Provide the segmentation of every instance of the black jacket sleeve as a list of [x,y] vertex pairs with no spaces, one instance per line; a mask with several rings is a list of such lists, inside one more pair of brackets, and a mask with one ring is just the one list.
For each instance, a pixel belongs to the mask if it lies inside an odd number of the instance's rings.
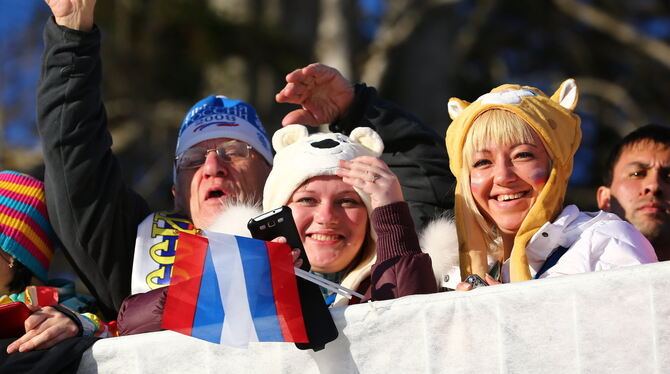
[[394,104],[379,98],[375,89],[358,83],[355,87],[355,98],[347,113],[330,125],[330,131],[348,134],[355,128],[362,126],[373,128],[384,141],[385,148],[381,158],[386,162],[399,179],[405,199],[409,205],[415,226],[420,229],[433,218],[453,208],[455,180],[449,169],[449,163],[444,138],[410,114],[404,111]]
[[45,49],[42,58],[41,76],[37,95],[37,120],[45,161],[45,187],[50,220],[63,245],[65,254],[84,282],[97,299],[106,318],[114,319],[124,297],[129,295],[134,244],[138,224],[150,212],[145,200],[128,188],[124,183],[118,161],[111,152],[112,138],[106,127],[107,120],[101,94],[100,33],[97,28],[87,34],[56,25],[52,16],[44,29]]

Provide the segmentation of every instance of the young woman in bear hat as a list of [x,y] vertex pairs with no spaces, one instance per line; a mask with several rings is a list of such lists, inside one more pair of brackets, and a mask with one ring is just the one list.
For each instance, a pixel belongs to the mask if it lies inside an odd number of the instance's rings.
[[[412,220],[397,178],[379,157],[383,149],[383,142],[376,132],[364,126],[353,130],[349,137],[338,133],[319,133],[309,136],[306,126],[290,125],[274,133],[272,146],[276,149],[275,162],[264,189],[263,207],[266,211],[285,205],[290,207],[313,272],[339,284],[365,295],[364,300],[384,300],[412,294],[437,292],[429,255],[421,253]],[[330,294],[324,289],[324,296],[329,304],[336,305],[361,302],[355,298],[349,301],[339,295]]]
[[[485,277],[488,283],[517,281],[594,271],[657,261],[653,249],[647,240],[629,224],[613,214],[603,212],[585,213],[573,205],[563,208],[563,201],[572,168],[574,155],[581,141],[580,118],[573,113],[578,97],[577,88],[573,79],[564,82],[553,96],[549,97],[536,88],[514,85],[503,85],[482,96],[471,104],[455,98],[449,101],[449,113],[453,120],[447,132],[446,141],[451,170],[457,179],[455,212],[459,243],[461,272],[463,277],[473,273]],[[458,289],[469,289],[470,285],[461,283]],[[491,277],[487,271],[498,276]]]

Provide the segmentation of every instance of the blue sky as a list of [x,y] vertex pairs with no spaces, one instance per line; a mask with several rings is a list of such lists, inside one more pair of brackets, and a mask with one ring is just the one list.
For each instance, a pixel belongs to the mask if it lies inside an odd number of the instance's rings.
[[0,38],[5,39],[16,33],[11,31],[16,27],[22,27],[34,16],[36,11],[43,11],[49,9],[43,0],[2,0],[0,3]]
[[28,27],[34,27],[34,21],[40,18],[46,19],[48,12],[48,6],[41,0],[1,0],[0,5],[0,94],[1,104],[6,114],[6,139],[10,144],[28,147],[37,146],[38,140],[35,134],[35,95],[37,82],[39,75],[39,59],[41,50],[41,22],[37,23],[40,29],[33,33],[26,33]]

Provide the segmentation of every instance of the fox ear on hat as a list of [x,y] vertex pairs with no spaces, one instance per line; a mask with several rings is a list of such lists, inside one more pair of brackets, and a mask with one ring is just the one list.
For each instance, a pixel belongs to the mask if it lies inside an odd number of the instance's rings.
[[372,152],[378,157],[382,154],[384,147],[383,141],[379,135],[375,131],[368,127],[357,127],[350,133],[349,137],[353,142],[358,143]]
[[559,103],[559,105],[568,110],[573,111],[577,105],[578,97],[578,89],[576,83],[574,79],[571,78],[564,81],[560,86],[556,92],[552,95],[551,99],[555,102]]
[[272,145],[276,152],[278,152],[282,149],[291,144],[292,144],[301,139],[309,136],[307,128],[305,126],[297,124],[291,124],[293,125],[288,125],[280,129],[275,132],[272,138]]
[[470,103],[466,101],[456,98],[451,98],[448,103],[448,112],[452,120],[455,120],[458,115],[466,108],[470,105]]

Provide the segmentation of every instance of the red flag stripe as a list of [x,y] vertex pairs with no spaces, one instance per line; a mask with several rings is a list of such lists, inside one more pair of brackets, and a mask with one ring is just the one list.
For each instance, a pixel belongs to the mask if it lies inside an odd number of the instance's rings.
[[165,304],[162,323],[163,328],[179,332],[191,336],[193,322],[198,298],[205,259],[208,247],[208,240],[201,236],[180,232],[176,249],[175,259],[172,269],[171,279]]
[[273,290],[278,317],[284,340],[288,342],[307,343],[309,342],[304,324],[302,312],[297,286],[292,258],[290,254],[290,247],[285,243],[266,242],[268,249],[268,255],[270,262]]

